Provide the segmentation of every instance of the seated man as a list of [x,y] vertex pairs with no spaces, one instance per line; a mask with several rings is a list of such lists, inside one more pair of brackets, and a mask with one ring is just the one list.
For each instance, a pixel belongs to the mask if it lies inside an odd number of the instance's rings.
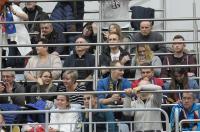
[[[178,104],[174,106],[173,106],[170,117],[170,121],[172,130],[173,132],[175,129],[175,111],[178,110],[178,113],[179,117],[178,121],[180,121],[184,119],[199,119],[200,112],[200,108],[195,102],[195,97],[194,93],[190,92],[186,92],[188,93],[183,93],[182,98],[182,102],[181,102]],[[182,131],[200,131],[200,122],[187,122],[183,123],[182,127]]]
[[[77,37],[77,38],[75,43],[77,44],[74,51],[71,55],[66,57],[64,61],[63,67],[94,67],[95,65],[95,56],[87,52],[89,46],[87,46],[87,42],[85,38],[82,36]],[[78,79],[88,80],[93,78],[93,70],[78,70]],[[81,82],[81,84],[85,85],[88,91],[89,90],[93,90],[92,83],[90,82]]]
[[[180,42],[183,41],[184,41],[184,37],[180,35],[176,35],[175,37],[174,35],[173,41],[176,42],[172,44],[172,47],[174,54],[169,55],[164,57],[163,65],[187,65],[196,64],[196,60],[193,56],[186,53],[185,52],[185,46],[186,46],[184,42]],[[162,68],[161,73],[161,77],[166,78],[166,77],[170,77],[171,72],[172,68]],[[192,76],[196,75],[197,69],[194,67],[188,67],[188,76]]]
[[[162,88],[163,86],[163,80],[162,80],[159,78],[154,77],[154,68],[142,68],[140,69],[141,73],[141,78],[132,82],[132,88],[137,87],[141,80],[145,79],[143,78],[148,78],[151,83],[157,85],[161,86]],[[152,65],[148,63],[145,63],[141,64],[141,66],[150,66]]]
[[[125,90],[128,96],[125,97],[124,102],[124,108],[161,108],[162,97],[162,93],[138,93],[141,91],[150,91],[161,90],[162,88],[162,87],[157,85],[151,84],[151,83],[148,79],[148,78],[143,79],[145,80],[141,80],[138,86],[134,88],[130,88]],[[134,121],[138,122],[139,123],[134,123],[134,131],[139,132],[147,131],[150,132],[154,132],[154,130],[157,132],[161,132],[162,130],[161,115],[161,113],[157,111],[127,111],[122,113],[127,116],[134,116]],[[132,101],[130,97],[130,96],[133,92],[134,93],[137,95],[137,99]],[[155,122],[153,123],[145,123],[143,122],[148,122],[150,121],[159,121],[160,123]]]
[[[25,93],[25,87],[20,84],[16,82],[15,81],[15,71],[3,71],[2,74],[2,79],[3,83],[0,85],[1,93]],[[4,96],[0,97],[0,103],[9,103],[22,106],[25,104],[25,96],[13,96],[3,97]],[[12,69],[13,68],[9,67],[5,69],[12,70]]]
[[[102,124],[96,124],[96,128],[95,129],[93,124],[92,127],[93,130],[92,131],[96,129],[96,132],[106,132],[107,128],[108,130],[108,132],[114,132],[118,131],[116,129],[116,124],[112,123],[109,123],[110,122],[115,122],[114,115],[112,111],[107,111],[109,112],[92,112],[92,122],[102,122]],[[106,106],[99,103],[98,104],[97,97],[93,94],[94,95],[90,94],[85,94],[83,98],[84,99],[84,103],[85,109],[103,109],[107,108]],[[89,112],[87,112],[83,114],[83,122],[87,124],[84,125],[84,132],[89,132],[89,124],[86,123],[89,122]],[[90,105],[91,102],[91,108],[89,107]],[[108,126],[106,124],[108,121]]]
[[[112,69],[111,72],[110,76],[107,77],[98,81],[97,90],[98,91],[121,91],[127,88],[130,88],[130,83],[127,79],[123,78],[124,70],[119,68],[124,66],[119,62],[121,61],[112,61],[110,65],[112,67],[117,67],[120,69]],[[122,98],[125,97],[125,94],[98,94],[98,96],[100,104],[109,105],[109,104],[113,104],[117,105],[118,104],[122,104]]]
[[[47,40],[47,44],[52,44],[52,46],[48,46],[49,48],[48,47],[48,52],[51,54],[57,55],[62,54],[64,54],[65,50],[65,47],[61,46],[55,46],[55,44],[60,43],[65,43],[64,39],[64,35],[61,33],[55,31],[53,27],[52,23],[40,23],[40,31],[38,36],[36,36],[32,39],[32,43],[34,44],[38,43],[38,39],[39,40],[42,38]],[[34,54],[36,54],[35,52],[34,50]]]
[[[135,42],[150,42],[159,41],[163,41],[163,38],[161,34],[157,32],[152,31],[152,22],[150,21],[141,21],[140,24],[140,32],[133,34],[133,36],[132,41]],[[150,44],[150,46],[151,50],[157,53],[163,53],[167,52],[167,49],[165,44]],[[135,45],[131,45],[131,53],[136,51],[136,46]]]
[[[130,66],[131,64],[131,58],[130,54],[121,48],[120,45],[113,45],[109,44],[110,43],[119,43],[121,42],[120,38],[120,34],[118,33],[110,33],[108,36],[108,42],[108,46],[105,46],[105,47],[102,52],[102,53],[99,58],[99,65],[102,66],[109,66],[110,62],[115,60],[119,60],[121,64],[125,65],[126,66]],[[101,70],[101,73],[103,77],[107,77],[110,73],[109,74],[109,70],[103,69],[105,70]],[[127,78],[130,77],[130,71],[129,69],[125,69],[124,71],[124,75],[123,76]]]

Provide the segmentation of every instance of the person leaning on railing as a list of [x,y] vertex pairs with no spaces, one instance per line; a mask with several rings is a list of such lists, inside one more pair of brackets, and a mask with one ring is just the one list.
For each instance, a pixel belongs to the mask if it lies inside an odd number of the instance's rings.
[[[126,108],[161,108],[162,98],[162,93],[140,93],[140,91],[152,91],[161,90],[162,88],[162,87],[151,83],[148,78],[144,78],[146,79],[141,80],[138,86],[134,88],[130,88],[125,90],[125,92],[127,95],[124,100],[123,107]],[[127,111],[122,113],[126,116],[132,116],[134,121],[138,122],[139,123],[134,123],[134,131],[139,132],[146,132],[144,131],[152,132],[156,131],[157,132],[162,132],[161,113],[157,111]],[[136,94],[137,98],[138,99],[131,98],[132,96],[132,94]],[[143,122],[148,122],[150,121],[152,123],[145,123]],[[152,121],[156,121],[157,122],[152,122]]]

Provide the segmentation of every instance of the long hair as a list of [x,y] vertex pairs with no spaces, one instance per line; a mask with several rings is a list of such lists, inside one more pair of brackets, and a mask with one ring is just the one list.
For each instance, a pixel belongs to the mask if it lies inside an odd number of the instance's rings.
[[115,26],[113,27],[117,30],[116,31],[115,33],[119,35],[119,38],[121,42],[123,40],[123,36],[122,33],[121,28],[118,24],[114,23],[113,23],[111,24],[110,24],[108,29],[109,31],[109,33],[111,33],[110,30],[111,26]]
[[152,50],[151,49],[148,44],[138,44],[137,46],[136,53],[136,57],[135,55],[137,65],[139,62],[137,62],[139,56],[140,56],[138,51],[140,47],[146,48],[145,49],[145,58],[147,63],[151,63],[152,60],[154,55]]
[[171,73],[171,79],[172,77],[170,87],[171,90],[176,90],[177,88],[177,83],[179,82],[177,82],[175,74],[177,74],[177,73],[181,75],[184,75],[181,83],[183,85],[183,89],[188,89],[188,82],[187,69],[183,68],[174,68]]

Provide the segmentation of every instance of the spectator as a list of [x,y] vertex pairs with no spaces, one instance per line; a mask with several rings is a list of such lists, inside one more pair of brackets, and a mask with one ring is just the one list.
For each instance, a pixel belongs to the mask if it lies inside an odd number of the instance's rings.
[[[92,112],[92,122],[98,122],[98,124],[94,125],[96,126],[92,125],[92,129],[95,130],[97,131],[95,132],[106,132],[107,128],[109,132],[114,132],[118,131],[116,129],[116,124],[112,123],[109,123],[110,122],[115,122],[114,115],[115,114],[111,111],[106,111],[108,112]],[[93,94],[94,95],[90,94],[84,94],[83,100],[84,98],[84,103],[85,109],[105,109],[108,108],[104,105],[98,103],[97,97]],[[87,122],[88,124],[85,124],[84,127],[84,132],[89,132],[89,116],[89,112],[85,112],[83,115],[83,122]],[[102,122],[102,124],[99,124],[99,122]],[[107,121],[108,123],[108,128],[107,127]],[[91,102],[91,106],[90,108],[90,104]],[[95,127],[97,128],[94,128]]]
[[5,122],[3,114],[0,114],[0,123],[1,129],[0,127],[1,132],[5,132],[9,130],[8,129],[5,125]]
[[[23,10],[28,16],[28,20],[31,21],[40,21],[49,19],[49,17],[47,13],[43,12],[43,10],[38,4],[37,6],[37,2],[32,1],[30,2],[26,2],[25,4],[25,8],[24,6]],[[29,23],[26,25],[28,32],[34,33],[35,32],[39,32],[40,30],[39,24],[35,23]]]
[[[23,93],[25,92],[25,88],[20,84],[16,82],[15,81],[15,72],[13,71],[2,71],[2,79],[3,83],[1,83],[0,88],[1,86],[0,90],[1,88],[1,93]],[[25,103],[25,96],[21,96],[23,95],[19,96],[13,96],[1,97],[1,103],[9,103],[18,105],[23,106]],[[12,68],[10,67],[5,68],[8,70],[12,70]]]
[[[102,19],[105,20],[114,20],[125,19],[125,20],[129,19],[129,1],[131,0],[108,0],[106,1],[101,1],[102,7]],[[127,22],[116,22],[123,30],[126,29],[127,29],[127,31],[130,26],[130,22],[126,21]],[[102,28],[104,29],[108,29],[110,24],[113,22],[103,22],[102,24]]]
[[[173,39],[174,43],[172,44],[172,48],[174,52],[174,54],[170,55],[169,55],[164,58],[163,65],[189,65],[196,64],[196,59],[192,56],[194,55],[190,55],[184,52],[185,50],[185,43],[181,41],[185,41],[184,40],[183,36],[179,35],[175,35]],[[166,77],[170,77],[171,72],[172,68],[162,68],[161,75],[161,77],[166,78]],[[188,76],[195,76],[196,74],[196,70],[198,70],[194,67],[188,67],[187,72],[188,70]]]
[[[87,41],[87,42],[92,43],[97,43],[97,32],[98,28],[97,30],[97,24],[94,22],[89,22],[85,24],[83,28],[82,35]],[[88,50],[89,53],[94,54],[94,52],[96,48],[96,46],[91,45]]]
[[[42,39],[37,43],[45,46],[37,46],[36,48],[38,56],[32,56],[28,61],[27,66],[26,64],[26,69],[33,68],[62,68],[62,64],[60,59],[59,57],[48,53],[48,47],[44,45],[48,42],[47,41],[46,39]],[[24,74],[26,79],[32,81],[36,81],[37,83],[37,81],[40,76],[40,72],[42,71],[25,71]],[[59,70],[53,70],[52,73],[52,79],[59,79],[60,77],[61,71]]]
[[[161,78],[156,78],[154,75],[154,69],[152,68],[142,68],[140,69],[141,73],[141,78],[140,78],[137,80],[133,81],[132,86],[132,88],[137,87],[140,81],[146,78],[148,78],[151,83],[159,86],[163,87],[163,80],[159,79]],[[148,63],[145,63],[141,64],[141,66],[150,66],[152,65]]]
[[[126,66],[130,66],[131,62],[131,57],[129,53],[123,50],[120,46],[121,45],[112,45],[114,44],[108,46],[100,56],[100,60],[99,65],[102,66],[109,66],[111,61],[118,60],[119,60],[121,64]],[[110,33],[108,37],[108,44],[111,43],[118,43],[122,42],[120,40],[120,35],[116,33]],[[104,77],[107,77],[109,74],[109,70],[106,69],[101,71],[101,75]],[[127,68],[124,72],[124,77],[129,77],[130,75],[130,70],[128,69]]]
[[52,23],[40,23],[40,32],[38,36],[36,36],[32,39],[34,44],[39,42],[37,41],[40,40],[42,38],[46,39],[47,40],[46,44],[51,44],[54,46],[49,46],[48,51],[51,54],[57,55],[62,54],[65,52],[66,52],[65,47],[61,46],[56,46],[54,45],[58,43],[62,43],[66,42],[64,40],[64,35],[61,33],[55,31],[53,27]]
[[[171,77],[171,82],[165,82],[164,85],[164,89],[169,90],[177,90],[194,89],[199,89],[199,87],[197,81],[190,78],[188,78],[187,74],[187,70],[184,68],[175,68],[172,70]],[[182,98],[182,94],[180,93],[170,93],[166,95],[168,96],[168,97],[166,101],[168,102],[166,103],[175,103],[179,102]],[[199,94],[194,94],[196,95],[196,99],[199,100]]]
[[[57,92],[57,87],[56,85],[52,83],[52,75],[51,71],[42,71],[37,81],[37,84],[32,86],[31,89],[31,93],[42,93],[53,92]],[[37,102],[37,100],[41,99],[47,101],[45,100],[53,102],[55,98],[54,96],[33,96],[35,97],[30,97],[30,102],[33,103]]]
[[[65,71],[62,75],[62,78],[63,82],[59,85],[58,86],[58,91],[61,92],[81,92],[86,91],[86,87],[84,85],[78,84],[77,80],[78,76],[78,75],[77,71],[73,70],[67,70],[69,71]],[[69,99],[72,104],[78,104],[83,105],[83,95],[77,94],[73,95],[71,95],[70,94]]]
[[[123,73],[124,75],[123,69],[120,69],[120,68],[124,66],[118,61],[114,60],[116,61],[112,61],[110,65],[112,67],[118,67],[119,69],[112,69],[111,72],[110,76],[107,77],[98,81],[97,90],[98,91],[121,91],[127,88],[130,88],[130,83],[127,79],[123,78]],[[122,104],[122,98],[125,97],[125,94],[99,94],[98,96],[100,104],[109,105],[109,104],[113,104],[117,105],[118,104]]]
[[[79,124],[77,124],[80,119],[79,114],[76,112],[67,112],[63,113],[64,112],[60,113],[51,113],[50,118],[50,123],[52,123],[49,127],[49,132],[55,132],[60,131],[65,132],[69,132],[73,131],[74,132],[78,132],[80,131],[77,125]],[[70,100],[68,96],[62,95],[58,95],[56,101],[56,110],[77,110],[70,106]],[[54,123],[65,123],[63,124],[52,124]]]
[[[150,81],[146,81],[149,79],[147,77],[146,80],[141,80],[138,86],[134,88],[126,89],[125,92],[130,96],[126,96],[124,100],[124,108],[148,108],[161,108],[162,98],[162,93],[138,93],[141,91],[153,91],[160,90],[163,88],[159,86],[153,84],[152,85]],[[160,112],[156,111],[128,111],[126,112],[122,112],[127,116],[134,116],[134,122],[135,120],[134,127],[134,131],[139,132],[143,131],[154,132],[152,131],[160,132],[162,131],[161,114]],[[132,101],[130,97],[131,93],[136,93],[137,97],[137,99]],[[153,122],[151,121],[157,121],[153,123],[143,123],[146,122]]]
[[[31,45],[30,38],[29,34],[24,24],[22,23],[18,23],[20,24],[13,24],[7,25],[8,45],[9,44],[26,45]],[[8,4],[7,17],[9,17],[9,18],[11,22],[13,18],[14,23],[15,22],[21,22],[27,20],[28,20],[28,15],[19,7],[18,3],[15,2],[13,3]],[[30,52],[32,51],[31,47],[9,47],[8,50],[8,56],[22,56],[26,55]],[[24,59],[20,58],[8,58],[7,61],[7,66],[10,67],[16,68],[20,68],[24,67]],[[22,72],[18,72],[16,73],[20,73]],[[7,21],[9,21],[8,19]]]
[[[159,41],[163,41],[163,37],[157,32],[152,31],[152,22],[148,21],[141,21],[140,26],[140,32],[133,34],[133,36],[132,41],[135,42],[150,42]],[[166,45],[164,44],[151,44],[149,45],[151,49],[151,50],[157,53],[165,53],[167,52]],[[131,53],[135,52],[136,50],[136,49],[135,45],[131,45]]]
[[[50,20],[83,20],[84,10],[84,1],[71,1],[67,2],[58,2],[54,9],[53,10],[50,18],[52,19]],[[66,22],[64,23],[55,23],[53,24],[54,28],[56,31],[61,33],[66,32],[71,32],[82,31],[83,29],[83,24],[82,22],[72,23]],[[66,37],[63,39],[65,43],[73,43],[75,41],[75,37],[74,34],[69,34],[64,36]],[[69,51],[73,50],[73,47],[75,46],[70,46]]]
[[[195,102],[195,96],[194,94],[190,92],[185,92],[187,93],[183,93],[182,101],[177,104],[178,105],[173,106],[170,117],[170,121],[172,132],[176,131],[175,130],[175,113],[176,109],[178,113],[178,121],[181,122],[179,121],[186,119],[184,120],[191,119],[199,119],[200,112],[200,108],[199,107]],[[184,122],[182,126],[182,131],[200,131],[200,123],[198,122]]]
[[[152,66],[161,66],[162,64],[162,63],[159,57],[154,55],[153,51],[150,48],[148,44],[140,44],[142,45],[137,45],[136,54],[132,59],[132,63],[130,64],[133,66],[139,66],[144,63],[146,62],[150,64]],[[134,69],[131,71],[135,71],[135,78],[141,78],[141,74],[140,69]],[[159,77],[161,72],[161,68],[155,68],[154,71],[154,76]]]
[[[63,67],[94,67],[95,65],[95,56],[87,52],[88,50],[87,42],[85,38],[83,36],[78,36],[75,43],[78,45],[75,48],[75,50],[72,55],[66,57],[65,61],[64,62]],[[93,70],[78,70],[78,79],[88,80],[93,78]],[[88,91],[89,89],[91,90],[93,89],[92,84],[91,82],[81,82],[81,84],[85,85]]]

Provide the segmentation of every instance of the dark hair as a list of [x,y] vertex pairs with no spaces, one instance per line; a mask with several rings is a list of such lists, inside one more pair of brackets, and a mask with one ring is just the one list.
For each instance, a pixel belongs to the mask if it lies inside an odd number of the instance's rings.
[[171,77],[172,79],[171,80],[170,89],[176,89],[176,85],[177,83],[175,74],[178,74],[176,73],[183,75],[184,75],[183,82],[182,80],[183,88],[184,89],[188,89],[188,82],[187,69],[185,68],[173,68],[171,72]]
[[48,42],[48,40],[44,38],[39,38],[41,39],[38,39],[37,43],[42,42],[43,44],[47,44]]
[[175,35],[173,38],[173,40],[178,39],[182,39],[184,41],[185,40],[183,36],[181,35]]
[[[90,31],[92,32],[90,36],[93,36],[94,34],[93,30],[92,25],[94,22],[87,22],[83,27],[83,31],[85,28],[92,30]],[[82,35],[83,33],[83,32],[82,30]]]

